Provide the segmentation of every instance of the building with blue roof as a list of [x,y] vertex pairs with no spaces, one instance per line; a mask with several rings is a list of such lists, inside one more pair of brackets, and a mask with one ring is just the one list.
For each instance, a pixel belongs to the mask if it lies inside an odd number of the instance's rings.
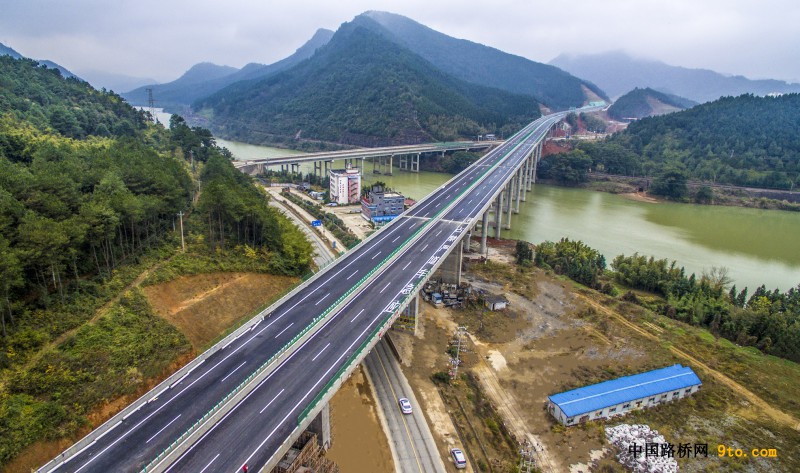
[[655,406],[665,402],[676,400],[698,391],[702,383],[691,368],[677,364],[672,366],[604,382],[549,396],[548,410],[558,421],[567,426],[582,423],[588,421],[622,415],[632,410]]

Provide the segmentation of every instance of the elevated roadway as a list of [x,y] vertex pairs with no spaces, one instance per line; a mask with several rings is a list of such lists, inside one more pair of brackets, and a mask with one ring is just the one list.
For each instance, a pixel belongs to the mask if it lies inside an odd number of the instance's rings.
[[271,158],[255,159],[234,162],[234,166],[243,172],[250,174],[261,173],[266,167],[283,166],[281,167],[294,166],[306,163],[330,162],[336,160],[356,160],[410,156],[416,156],[418,169],[419,155],[427,153],[444,153],[448,151],[467,150],[483,150],[497,146],[503,141],[460,141],[458,142],[445,142],[373,148],[364,148],[326,152],[300,154],[275,157]]
[[566,112],[545,116],[532,123],[348,253],[248,323],[245,327],[199,357],[188,369],[182,370],[44,467],[41,471],[232,471],[240,471],[245,463],[252,471],[272,467],[336,389],[339,383],[363,358],[417,290],[469,230],[528,161],[533,150]]

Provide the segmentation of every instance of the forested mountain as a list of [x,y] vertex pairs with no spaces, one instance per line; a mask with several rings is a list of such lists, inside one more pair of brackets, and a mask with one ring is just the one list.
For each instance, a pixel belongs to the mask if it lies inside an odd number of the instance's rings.
[[674,95],[662,93],[649,88],[640,89],[636,88],[616,100],[608,109],[608,115],[613,118],[620,120],[640,119],[649,116],[660,115],[686,109],[696,105],[698,103]]
[[288,70],[260,81],[240,82],[194,104],[199,113],[213,116],[212,126],[219,135],[232,138],[274,142],[298,137],[367,146],[376,146],[471,137],[487,131],[506,133],[539,116],[538,103],[531,97],[468,83],[448,75],[415,54],[356,22],[343,24],[327,45],[319,49],[313,57]]
[[[66,78],[74,77],[78,79],[78,76],[64,67],[52,61],[48,60],[36,60],[39,64],[50,68],[59,70],[62,75]],[[0,56],[9,56],[15,59],[25,58],[25,57],[13,49],[4,45],[0,42]]]
[[254,63],[247,64],[241,69],[216,66],[216,70],[209,70],[211,65],[207,63],[203,70],[204,74],[197,74],[199,65],[194,66],[180,78],[170,83],[144,86],[121,95],[134,104],[146,106],[148,99],[146,88],[152,88],[154,98],[158,106],[168,109],[189,105],[197,100],[208,96],[231,84],[242,81],[264,78],[270,75],[287,69],[312,56],[317,49],[327,43],[334,34],[331,30],[319,29],[309,41],[299,48],[290,56],[270,65]]
[[578,148],[592,159],[594,169],[599,167],[616,174],[660,176],[685,183],[686,178],[701,179],[716,183],[779,189],[794,189],[800,182],[800,94],[788,94],[776,97],[758,97],[751,95],[727,97],[686,110],[662,116],[645,118],[630,124],[626,130],[611,136],[602,142],[581,144]]
[[[0,467],[35,441],[73,438],[91,422],[87,417],[101,405],[144,388],[149,379],[164,372],[186,348],[185,338],[162,319],[155,316],[141,293],[119,293],[144,268],[135,266],[174,255],[180,240],[173,230],[177,212],[183,212],[188,250],[194,258],[246,249],[248,263],[281,274],[302,275],[310,268],[311,248],[300,230],[267,204],[267,196],[246,176],[234,169],[224,150],[217,147],[209,130],[189,127],[179,116],[173,116],[169,130],[148,122],[145,114],[134,109],[115,94],[94,90],[84,81],[63,78],[58,71],[40,66],[33,60],[0,57]],[[202,184],[194,182],[189,161],[191,156]]]
[[604,92],[594,84],[576,77],[556,67],[536,62],[470,41],[451,37],[420,24],[403,16],[386,12],[370,11],[355,18],[352,23],[369,28],[416,53],[443,71],[461,80],[520,94],[531,95],[546,106],[556,109],[565,109],[571,106],[579,106],[594,98],[587,95],[587,90],[604,99],[608,99]]
[[800,92],[800,84],[792,84],[776,80],[751,80],[741,76],[727,76],[707,69],[694,69],[668,65],[659,61],[634,58],[623,52],[618,51],[609,53],[586,55],[560,55],[549,63],[579,77],[591,81],[615,98],[635,88],[650,88],[682,97],[701,103],[715,100],[724,96],[736,96],[744,94],[766,95],[773,93],[785,93]]

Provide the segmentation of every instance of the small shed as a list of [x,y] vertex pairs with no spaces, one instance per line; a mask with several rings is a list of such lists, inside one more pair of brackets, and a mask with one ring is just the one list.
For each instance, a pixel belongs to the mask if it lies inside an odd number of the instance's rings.
[[484,303],[485,307],[492,311],[498,311],[506,309],[509,303],[508,299],[502,295],[488,294],[484,296]]

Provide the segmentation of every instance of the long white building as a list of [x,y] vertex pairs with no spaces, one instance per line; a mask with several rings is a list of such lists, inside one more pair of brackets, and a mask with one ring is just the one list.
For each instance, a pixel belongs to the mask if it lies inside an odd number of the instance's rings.
[[622,415],[633,410],[651,407],[681,398],[698,391],[702,383],[691,368],[677,364],[672,366],[608,381],[549,396],[548,410],[558,421],[567,426],[579,424],[587,421],[612,417]]

